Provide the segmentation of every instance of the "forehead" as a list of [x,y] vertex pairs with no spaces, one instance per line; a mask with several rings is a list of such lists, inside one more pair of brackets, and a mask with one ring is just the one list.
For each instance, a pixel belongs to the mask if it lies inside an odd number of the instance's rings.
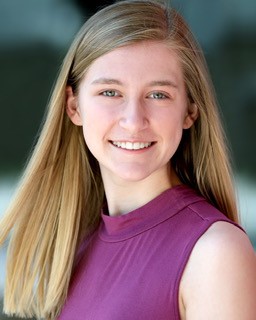
[[153,78],[166,79],[170,78],[175,82],[183,81],[182,69],[176,52],[172,49],[168,48],[165,43],[156,41],[146,41],[117,48],[101,56],[92,63],[87,72],[84,80],[92,81],[97,78],[102,77],[120,78],[126,80],[138,78],[142,81],[152,81]]

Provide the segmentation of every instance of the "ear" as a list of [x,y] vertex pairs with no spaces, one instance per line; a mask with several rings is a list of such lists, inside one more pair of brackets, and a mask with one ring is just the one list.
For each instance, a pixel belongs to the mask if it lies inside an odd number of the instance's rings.
[[194,123],[198,117],[199,113],[197,105],[194,103],[189,103],[188,108],[187,114],[186,114],[183,125],[183,129],[189,129]]
[[82,121],[79,108],[78,107],[77,97],[74,95],[73,90],[71,86],[67,86],[66,89],[66,111],[70,119],[74,124],[78,126],[82,126]]

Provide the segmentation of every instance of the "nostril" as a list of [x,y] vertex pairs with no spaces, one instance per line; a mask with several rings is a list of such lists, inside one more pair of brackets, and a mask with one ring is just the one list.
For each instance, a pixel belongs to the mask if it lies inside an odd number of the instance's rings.
[[137,114],[134,114],[130,115],[126,115],[121,118],[119,122],[119,125],[124,128],[128,130],[135,131],[139,131],[146,128],[148,126],[149,122],[147,118],[142,113],[141,115]]

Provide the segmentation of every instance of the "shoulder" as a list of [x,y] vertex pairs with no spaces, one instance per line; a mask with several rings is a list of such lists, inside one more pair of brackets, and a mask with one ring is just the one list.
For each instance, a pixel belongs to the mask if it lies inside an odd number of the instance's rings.
[[193,319],[239,319],[250,320],[254,319],[256,312],[255,298],[256,294],[256,255],[247,234],[237,227],[230,223],[226,222],[217,222],[212,225],[198,241],[192,252],[181,281],[180,290],[183,312],[188,320]]

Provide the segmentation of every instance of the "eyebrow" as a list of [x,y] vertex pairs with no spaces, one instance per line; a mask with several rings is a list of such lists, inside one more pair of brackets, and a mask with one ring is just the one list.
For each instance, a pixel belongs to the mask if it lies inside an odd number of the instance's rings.
[[[123,84],[120,80],[112,78],[106,78],[102,77],[102,78],[95,79],[91,84],[93,85],[98,84],[112,84],[123,85]],[[148,83],[148,86],[168,86],[176,88],[178,87],[176,83],[174,81],[168,80],[156,80]]]
[[106,78],[102,77],[104,78],[99,78],[94,80],[91,84],[115,84],[122,85],[122,82],[116,79],[110,78]]
[[174,81],[168,80],[155,80],[157,81],[153,81],[149,83],[149,86],[168,86],[176,88],[178,87],[176,83]]

